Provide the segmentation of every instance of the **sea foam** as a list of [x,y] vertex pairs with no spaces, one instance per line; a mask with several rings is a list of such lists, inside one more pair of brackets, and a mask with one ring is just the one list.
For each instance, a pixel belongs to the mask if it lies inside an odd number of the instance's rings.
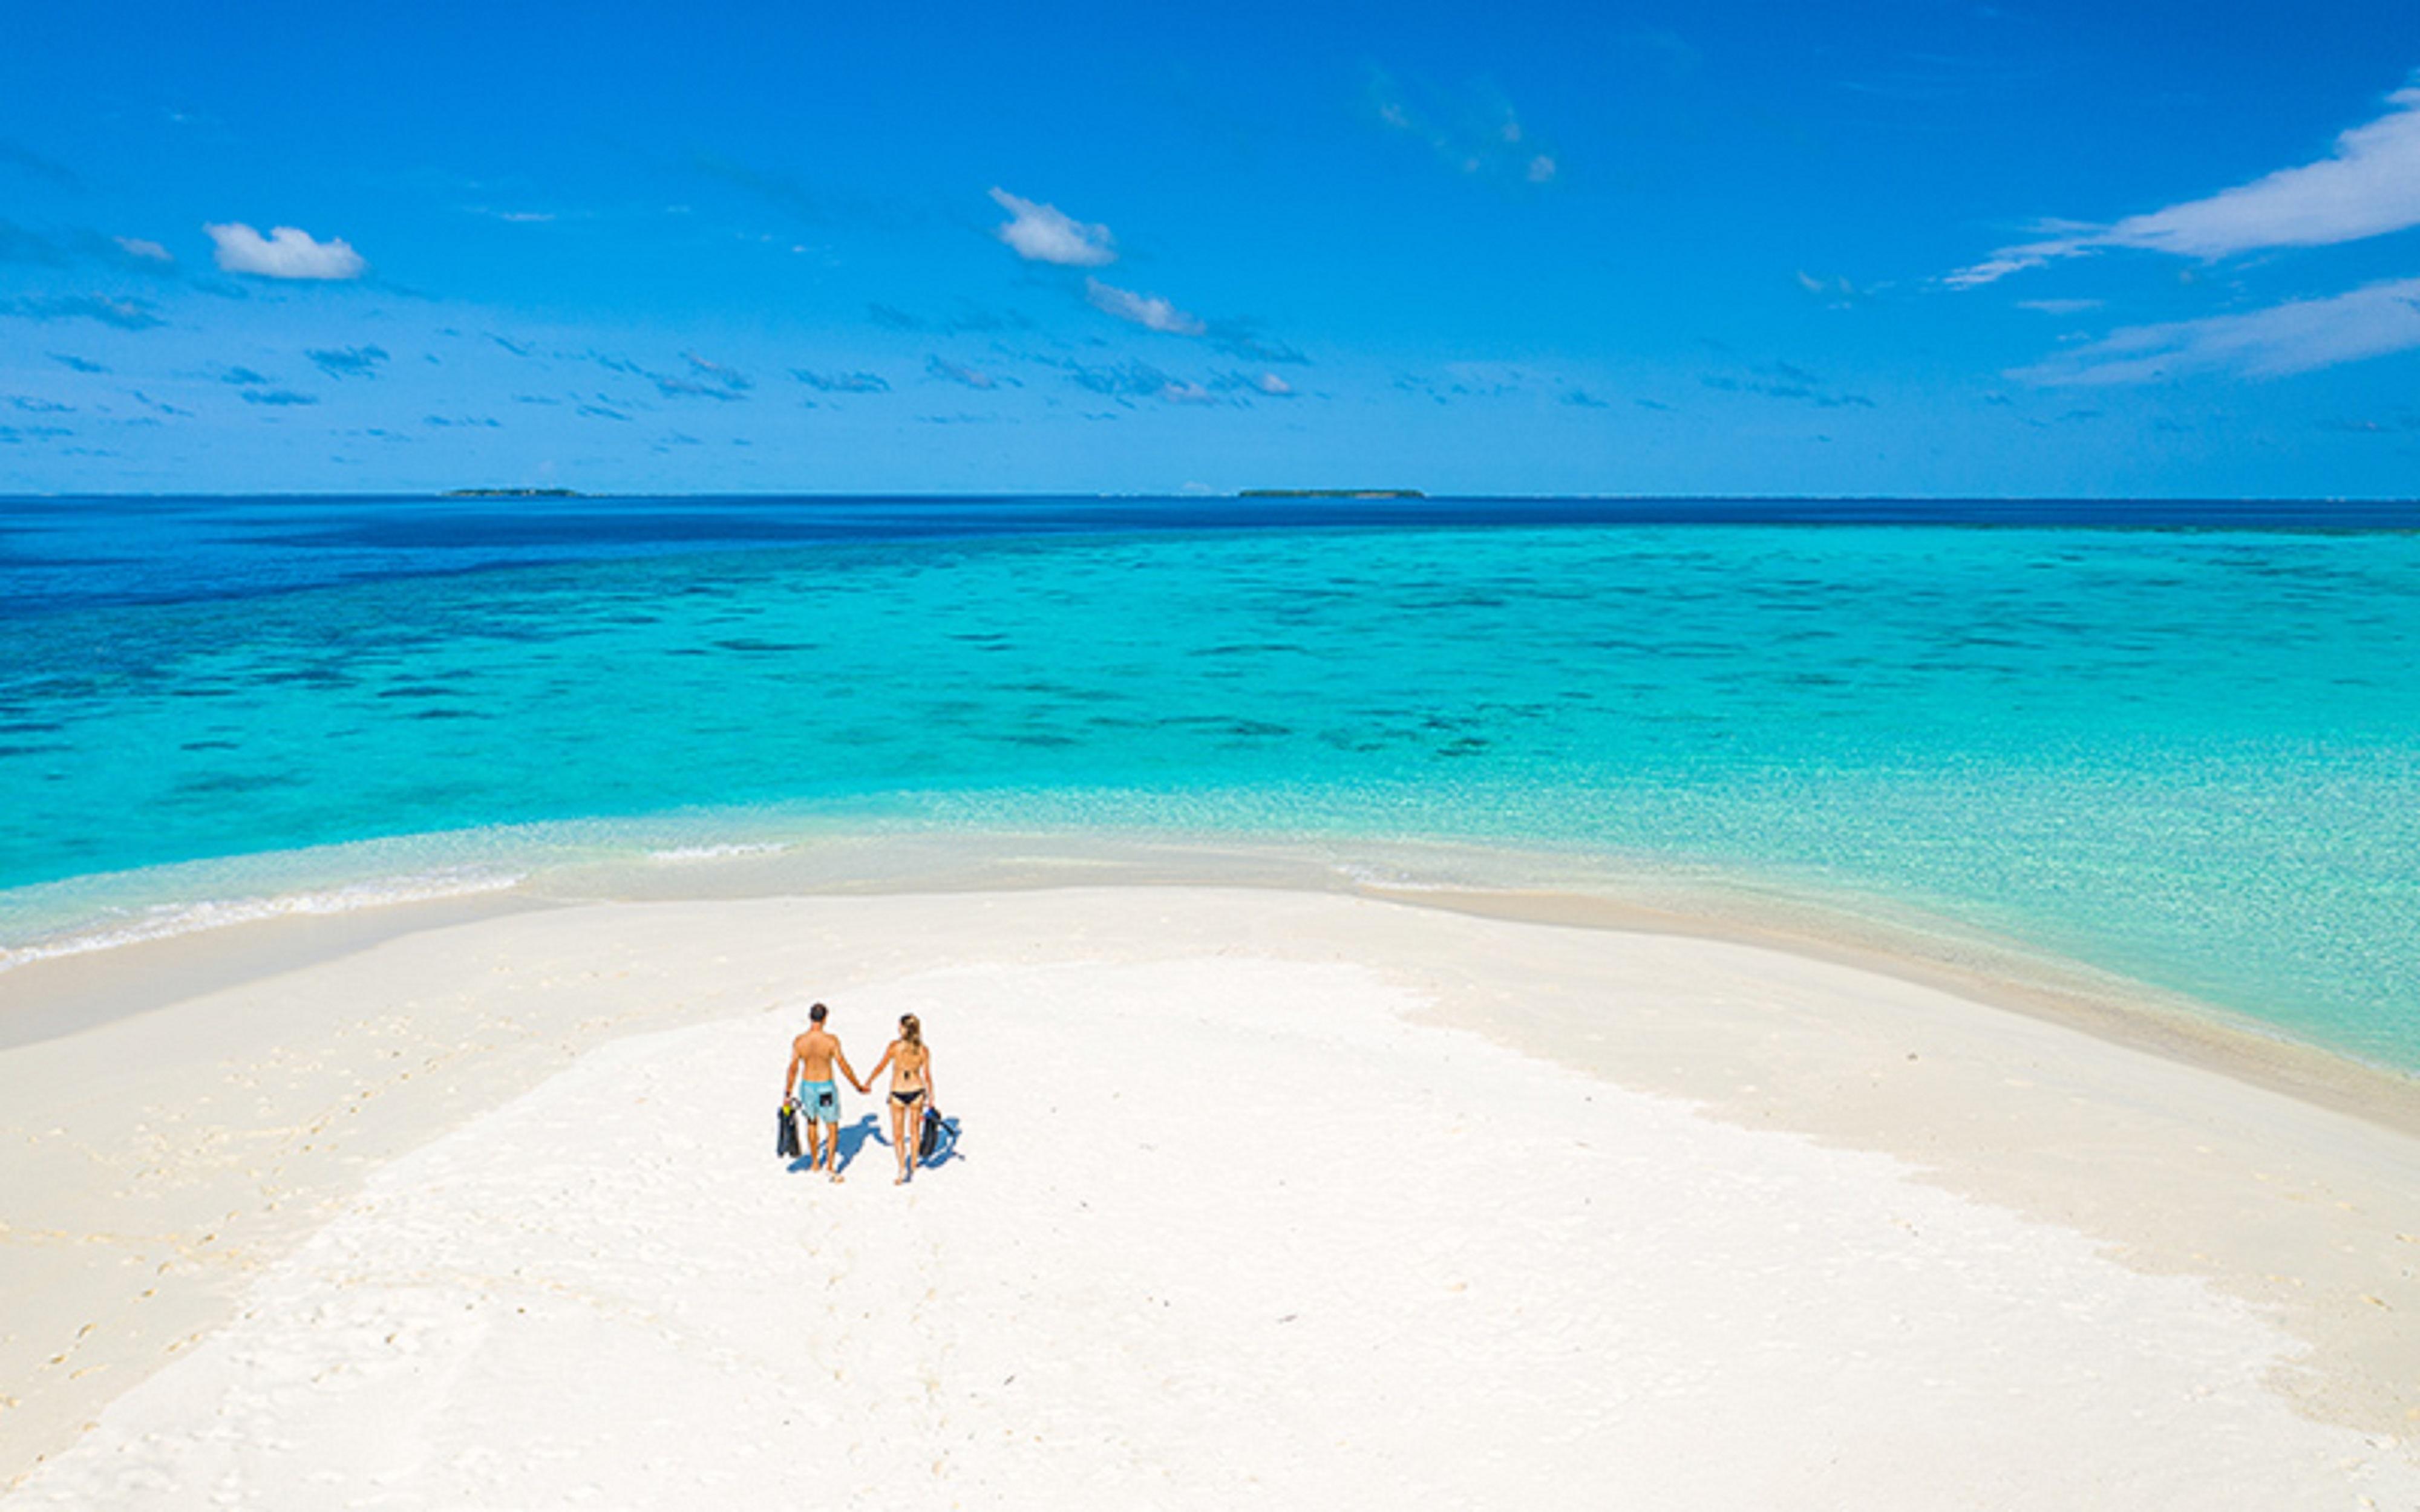
[[791,847],[776,842],[752,842],[694,845],[650,850],[646,857],[654,863],[674,865],[711,861],[754,856],[779,855]]
[[120,947],[276,918],[334,915],[391,905],[509,891],[526,879],[526,873],[460,869],[383,878],[298,892],[165,903],[116,913],[101,920],[15,946],[0,946],[0,973],[41,960],[92,953]]

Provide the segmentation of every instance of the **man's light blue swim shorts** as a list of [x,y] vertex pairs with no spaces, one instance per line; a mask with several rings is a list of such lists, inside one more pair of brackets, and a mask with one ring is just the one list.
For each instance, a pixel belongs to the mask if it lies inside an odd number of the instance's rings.
[[811,1121],[836,1125],[839,1119],[840,1108],[836,1084],[832,1079],[816,1081],[802,1081],[798,1088],[801,1113]]

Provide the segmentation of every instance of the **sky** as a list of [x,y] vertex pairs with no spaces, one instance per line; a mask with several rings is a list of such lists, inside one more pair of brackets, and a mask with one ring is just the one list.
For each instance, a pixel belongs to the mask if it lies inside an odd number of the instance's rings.
[[1401,487],[1469,494],[2411,497],[2420,477],[2420,8],[2407,0],[1801,3],[1286,6],[680,4],[329,6],[8,3],[0,26],[0,492],[417,492],[484,486],[614,492],[1220,492],[1251,487]]

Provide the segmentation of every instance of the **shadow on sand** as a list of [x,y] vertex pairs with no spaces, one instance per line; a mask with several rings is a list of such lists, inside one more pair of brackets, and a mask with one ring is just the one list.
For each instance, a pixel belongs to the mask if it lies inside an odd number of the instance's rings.
[[868,1113],[860,1117],[854,1123],[839,1129],[837,1134],[838,1170],[845,1174],[854,1163],[869,1138],[879,1142],[876,1115]]
[[[837,1154],[835,1168],[837,1173],[845,1175],[868,1139],[880,1141],[875,1114],[868,1113],[860,1117],[854,1123],[837,1128],[832,1134]],[[801,1174],[814,1170],[811,1152],[792,1160],[786,1168],[789,1173]],[[807,1126],[801,1124],[802,1134]]]
[[[856,1121],[836,1130],[837,1173],[846,1175],[869,1141],[889,1150],[892,1143],[880,1130],[876,1115],[870,1113],[861,1115]],[[965,1158],[958,1152],[958,1119],[944,1117],[941,1120],[943,1135],[935,1154],[917,1163],[920,1169],[934,1169]],[[802,1155],[787,1164],[787,1172],[803,1175],[813,1169],[809,1156]]]

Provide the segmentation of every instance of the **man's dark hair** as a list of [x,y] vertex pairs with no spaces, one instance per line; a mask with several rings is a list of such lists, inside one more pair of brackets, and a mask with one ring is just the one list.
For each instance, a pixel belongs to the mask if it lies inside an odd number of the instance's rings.
[[813,1005],[810,1011],[811,1022],[819,1025],[826,1020],[828,1013],[827,1006],[819,1002]]

